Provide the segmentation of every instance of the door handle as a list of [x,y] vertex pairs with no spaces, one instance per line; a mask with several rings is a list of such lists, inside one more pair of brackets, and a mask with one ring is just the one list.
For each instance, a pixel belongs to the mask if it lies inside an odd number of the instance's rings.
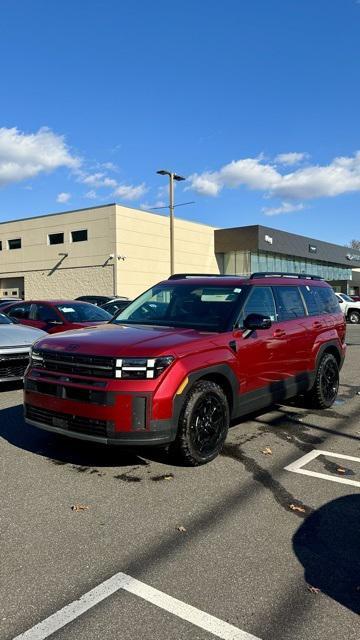
[[282,329],[276,329],[273,333],[273,337],[277,338],[282,337],[286,335],[286,332]]
[[314,329],[319,329],[323,328],[324,325],[321,322],[315,321],[312,326],[313,326]]

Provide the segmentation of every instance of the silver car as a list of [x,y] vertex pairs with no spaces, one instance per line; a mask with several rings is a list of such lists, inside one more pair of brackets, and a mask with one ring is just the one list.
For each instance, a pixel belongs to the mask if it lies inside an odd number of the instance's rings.
[[29,360],[29,351],[34,341],[47,334],[42,330],[16,323],[0,312],[0,382],[6,382],[20,380],[22,379]]

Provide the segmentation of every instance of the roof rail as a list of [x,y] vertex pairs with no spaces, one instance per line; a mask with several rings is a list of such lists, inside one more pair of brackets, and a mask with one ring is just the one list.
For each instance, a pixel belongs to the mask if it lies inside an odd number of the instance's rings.
[[321,277],[314,275],[308,274],[304,274],[280,272],[258,272],[250,274],[250,279],[255,279],[271,277],[284,277],[297,279],[320,280],[320,281],[325,279]]
[[173,274],[169,276],[168,280],[173,280],[199,277],[200,278],[204,277],[219,278],[228,278],[226,277],[235,278],[240,278],[247,277],[249,276],[233,275],[226,274],[202,273],[176,273],[178,274]]

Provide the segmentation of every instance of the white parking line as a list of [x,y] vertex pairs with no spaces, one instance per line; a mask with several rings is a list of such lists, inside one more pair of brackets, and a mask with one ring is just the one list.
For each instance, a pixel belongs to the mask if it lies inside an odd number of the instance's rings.
[[285,470],[286,470],[300,474],[325,479],[334,482],[360,487],[360,482],[346,478],[340,477],[335,477],[331,475],[317,472],[302,468],[311,461],[321,455],[324,455],[330,457],[358,462],[360,463],[360,458],[343,454],[339,454],[327,451],[316,449],[314,449],[286,467]]
[[260,639],[234,626],[162,592],[146,584],[123,573],[119,572],[90,591],[85,594],[79,599],[66,606],[25,632],[17,636],[12,640],[44,640],[117,591],[123,589],[206,631],[223,640],[260,640]]

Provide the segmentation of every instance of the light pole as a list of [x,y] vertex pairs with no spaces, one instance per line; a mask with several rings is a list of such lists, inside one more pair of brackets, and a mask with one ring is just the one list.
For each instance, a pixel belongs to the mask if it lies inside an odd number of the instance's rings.
[[169,202],[170,224],[170,274],[172,275],[174,272],[174,205],[174,180],[178,181],[182,181],[187,179],[177,174],[163,169],[157,171],[157,174],[169,176]]

